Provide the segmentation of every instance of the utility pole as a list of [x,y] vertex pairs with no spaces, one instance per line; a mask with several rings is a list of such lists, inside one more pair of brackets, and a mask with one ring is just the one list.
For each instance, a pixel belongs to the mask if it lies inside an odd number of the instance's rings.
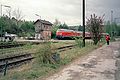
[[2,16],[2,4],[1,6],[1,18]]
[[[2,24],[0,25],[1,31],[1,35],[0,36],[2,42]],[[2,4],[0,5],[1,9],[1,19],[2,17]]]
[[111,11],[111,25],[113,22],[113,11]]
[[83,0],[83,47],[85,47],[85,0]]
[[12,6],[2,5],[1,3],[1,18],[2,16],[2,7],[12,8],[10,7]]
[[113,11],[111,9],[111,38],[113,38],[113,30],[112,32],[113,26],[112,27],[113,24]]

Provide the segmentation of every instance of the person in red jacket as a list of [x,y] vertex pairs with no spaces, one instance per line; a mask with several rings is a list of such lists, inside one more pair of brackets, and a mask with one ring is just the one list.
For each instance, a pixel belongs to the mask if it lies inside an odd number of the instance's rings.
[[109,45],[110,37],[109,35],[106,35],[106,39],[107,45]]

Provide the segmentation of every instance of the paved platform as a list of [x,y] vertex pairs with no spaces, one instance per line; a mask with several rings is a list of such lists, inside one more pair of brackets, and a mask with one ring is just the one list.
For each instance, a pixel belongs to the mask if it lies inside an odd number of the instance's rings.
[[111,42],[109,46],[105,45],[102,47],[98,49],[93,51],[87,55],[82,57],[71,64],[59,72],[48,78],[45,80],[120,80],[119,76],[119,72],[120,72],[118,68],[119,65],[120,67],[120,61],[117,63],[119,64],[117,67],[116,62],[118,59],[117,57],[116,59],[116,54],[118,57],[117,53],[120,48],[120,42]]

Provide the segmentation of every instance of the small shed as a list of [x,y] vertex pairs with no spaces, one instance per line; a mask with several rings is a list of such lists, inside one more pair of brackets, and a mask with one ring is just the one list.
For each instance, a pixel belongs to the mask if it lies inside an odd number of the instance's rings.
[[52,23],[48,21],[39,19],[38,20],[34,22],[35,28],[35,33],[36,31],[35,38],[37,40],[50,40],[51,38],[51,33]]

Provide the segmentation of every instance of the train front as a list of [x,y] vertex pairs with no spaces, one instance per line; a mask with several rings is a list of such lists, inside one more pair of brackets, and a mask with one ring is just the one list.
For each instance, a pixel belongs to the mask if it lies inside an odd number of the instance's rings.
[[62,29],[58,29],[56,32],[56,38],[59,39],[63,38],[63,34],[62,36],[64,30]]

